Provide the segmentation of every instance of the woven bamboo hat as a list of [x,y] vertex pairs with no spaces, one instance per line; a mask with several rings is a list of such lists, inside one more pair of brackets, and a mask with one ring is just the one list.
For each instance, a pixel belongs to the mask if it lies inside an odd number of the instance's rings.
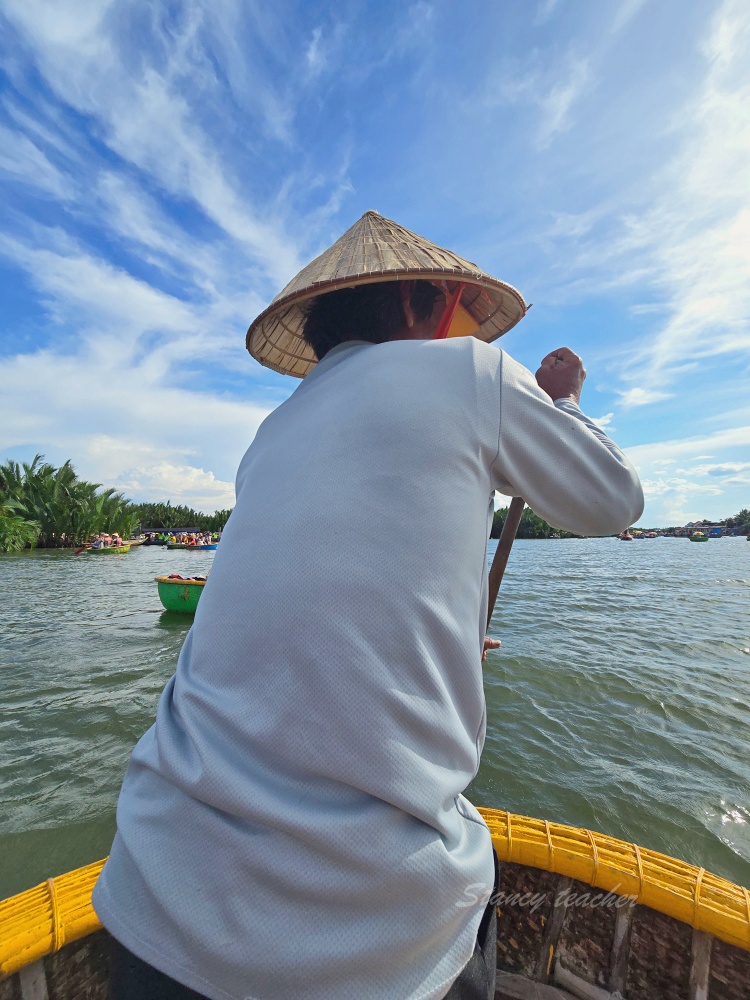
[[493,341],[511,329],[525,314],[527,307],[521,294],[510,285],[492,277],[474,264],[404,228],[374,211],[368,211],[328,249],[301,270],[254,321],[247,332],[246,345],[251,355],[262,364],[281,373],[303,378],[317,364],[314,352],[302,337],[306,306],[310,300],[330,291],[374,282],[421,279],[466,282],[459,302],[480,327],[475,335],[486,342]]

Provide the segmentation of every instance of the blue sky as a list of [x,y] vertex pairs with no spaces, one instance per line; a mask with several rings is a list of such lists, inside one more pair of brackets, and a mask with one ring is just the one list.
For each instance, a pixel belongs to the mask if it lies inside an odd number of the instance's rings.
[[589,374],[581,404],[626,450],[640,471],[648,499],[642,524],[663,525],[732,514],[750,504],[750,13],[746,0],[430,0],[337,3],[236,0],[133,3],[127,0],[0,0],[0,458],[28,459],[39,450],[55,463],[71,457],[81,476],[119,488],[135,499],[170,499],[207,510],[232,505],[234,470],[260,422],[298,383],[258,366],[243,348],[246,326],[293,274],[371,207],[517,286],[534,308],[499,344],[533,371],[545,353],[566,343],[583,355]]

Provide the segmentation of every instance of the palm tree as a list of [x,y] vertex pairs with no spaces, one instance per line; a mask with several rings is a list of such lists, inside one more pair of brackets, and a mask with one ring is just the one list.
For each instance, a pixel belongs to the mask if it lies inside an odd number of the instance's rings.
[[[71,462],[67,460],[59,469],[43,461],[43,456],[37,454],[31,462],[20,464],[11,460],[0,466],[0,504],[7,512],[3,514],[3,537],[2,548],[6,551],[35,544],[44,547],[77,546],[92,534],[103,531],[116,532],[128,538],[139,519],[137,510],[115,489],[102,490],[101,485],[79,479]],[[27,526],[21,532],[20,521]]]

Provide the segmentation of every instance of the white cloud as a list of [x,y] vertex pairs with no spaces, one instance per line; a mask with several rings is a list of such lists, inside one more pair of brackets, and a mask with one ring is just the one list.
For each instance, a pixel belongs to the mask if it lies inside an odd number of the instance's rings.
[[723,486],[734,485],[750,485],[750,462],[732,461],[722,462],[695,466],[692,470],[693,474],[703,477],[707,477]]
[[631,408],[649,404],[670,398],[672,394],[661,390],[641,387],[635,387],[628,390],[617,392],[620,396],[622,406],[626,408]]
[[[503,66],[500,71],[493,70],[479,95],[472,96],[470,103],[473,113],[478,105],[486,111],[514,105],[535,109],[537,119],[535,142],[537,150],[547,150],[558,135],[570,129],[573,124],[572,109],[593,83],[589,59],[577,57],[571,52],[565,58],[544,64],[535,53],[525,62],[516,61]],[[556,225],[563,227],[575,218],[573,213],[558,213]],[[553,230],[553,235],[558,235],[561,230]]]
[[559,0],[541,0],[537,7],[534,19],[534,25],[539,26],[548,21],[559,4]]
[[[750,425],[726,428],[709,435],[667,440],[627,448],[626,452],[641,476],[647,501],[642,523],[654,526],[684,523],[704,517],[727,517],[746,505],[748,462],[736,461],[734,457],[738,450],[746,452],[750,444]],[[716,454],[720,460],[709,465],[704,461]]]
[[199,321],[199,313],[187,304],[154,288],[124,271],[86,253],[59,232],[39,230],[36,235],[46,235],[59,249],[37,249],[18,240],[0,237],[0,252],[25,268],[57,322],[71,325],[77,336],[87,340],[90,353],[89,362],[95,371],[101,364],[106,366],[115,358],[120,365],[130,364],[144,334],[158,332],[173,340],[180,334],[190,335]]
[[174,504],[181,503],[204,512],[231,508],[235,504],[234,483],[217,479],[213,473],[188,465],[177,465],[167,462],[130,469],[122,473],[112,485],[129,497],[136,497],[141,501],[159,502],[169,500]]
[[615,413],[611,412],[597,418],[591,418],[596,425],[603,429],[607,428],[609,433],[612,433],[615,429],[612,425],[612,421]]
[[549,92],[539,100],[543,118],[537,134],[537,147],[542,150],[548,148],[557,134],[571,128],[571,109],[584,93],[590,81],[589,61],[585,59],[572,59],[565,78],[554,83]]
[[0,125],[0,171],[5,172],[15,181],[36,187],[59,199],[67,199],[71,197],[73,189],[72,185],[29,138],[13,130]]
[[705,453],[708,448],[713,453],[725,449],[743,448],[750,446],[750,426],[741,426],[723,429],[706,436],[699,436],[680,439],[672,439],[628,448],[628,455],[634,463],[652,463],[659,462],[663,464],[681,459],[687,456],[699,461],[713,456]]
[[619,32],[640,10],[646,2],[646,0],[623,0],[616,12],[611,29],[613,33]]
[[[282,220],[262,217],[241,194],[237,182],[216,149],[216,142],[197,119],[196,108],[216,107],[216,117],[226,115],[217,88],[217,80],[212,65],[200,45],[203,30],[226,14],[226,4],[210,14],[199,6],[192,8],[179,30],[163,31],[155,10],[151,27],[159,48],[135,52],[129,50],[128,15],[122,0],[92,6],[69,0],[62,0],[53,9],[39,0],[7,0],[6,13],[29,42],[40,71],[57,94],[78,111],[97,118],[103,139],[116,153],[150,175],[161,188],[174,195],[189,198],[264,269],[274,287],[284,284],[299,266],[299,253]],[[201,96],[198,105],[190,100],[191,93]],[[137,58],[138,70],[131,64]]]
[[[210,503],[213,490],[225,506],[226,486],[269,408],[228,399],[146,378],[149,369],[122,365],[114,358],[95,356],[85,348],[68,356],[49,350],[7,359],[0,368],[0,390],[6,415],[0,427],[0,452],[29,442],[55,463],[72,457],[81,476],[108,485],[141,482],[145,490],[155,490],[155,469],[169,465],[171,481],[182,490],[195,489],[205,503]],[[138,470],[139,481],[134,471],[123,479],[123,469]],[[30,400],[44,400],[44,406],[29,405]],[[187,474],[184,470],[192,468],[205,471]]]
[[305,60],[309,71],[312,76],[316,75],[321,72],[325,65],[325,59],[321,50],[321,45],[322,27],[317,27],[313,30],[310,43],[305,54]]
[[[554,275],[563,283],[557,295],[567,300],[590,299],[593,294],[635,289],[639,299],[627,308],[648,331],[627,345],[628,367],[617,366],[624,405],[635,406],[661,401],[681,376],[712,359],[750,355],[750,129],[750,7],[742,0],[724,0],[698,24],[703,47],[693,56],[683,104],[676,113],[663,98],[671,86],[658,79],[653,85],[661,101],[659,118],[650,110],[647,89],[628,85],[629,103],[642,102],[643,108],[637,119],[632,175],[623,177],[612,157],[617,157],[615,140],[628,143],[627,128],[635,123],[613,97],[612,119],[622,134],[616,135],[606,114],[585,136],[577,134],[578,146],[584,143],[593,199],[572,184],[570,201],[578,209],[552,212],[552,223],[536,239],[553,260]],[[587,60],[601,87],[612,86],[604,66],[611,40],[590,50]],[[518,102],[539,90],[539,69],[516,78],[516,91],[505,96]],[[626,0],[618,9],[613,28],[621,29],[644,5],[638,0]],[[584,71],[570,77],[571,99],[586,94]],[[562,128],[573,122],[565,113],[568,87],[557,85]],[[607,193],[607,177],[616,177],[616,188]],[[547,127],[552,128],[557,118],[550,116]],[[654,135],[646,146],[644,135]]]
[[[620,260],[621,276],[650,285],[666,310],[666,316],[634,352],[641,386],[654,400],[664,398],[660,390],[680,372],[708,357],[750,353],[750,177],[750,79],[746,70],[750,62],[750,8],[738,0],[725,0],[716,14],[704,46],[705,74],[692,99],[672,123],[673,142],[678,150],[667,167],[656,177],[650,193],[651,208],[625,216],[620,240],[611,241],[608,267]],[[624,393],[629,404],[639,403],[640,389]]]

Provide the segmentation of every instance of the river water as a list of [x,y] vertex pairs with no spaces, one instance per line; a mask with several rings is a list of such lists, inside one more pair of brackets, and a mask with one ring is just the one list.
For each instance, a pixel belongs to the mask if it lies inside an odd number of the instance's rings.
[[[689,861],[750,887],[750,544],[740,537],[697,545],[680,538],[622,542],[613,539],[516,541],[490,630],[504,645],[486,661],[488,732],[481,768],[467,794],[475,803],[595,829]],[[140,547],[123,556],[75,556],[70,552],[39,551],[0,557],[0,898],[106,855],[113,836],[116,796],[131,748],[152,721],[158,698],[175,665],[192,618],[162,611],[153,577],[161,573],[206,572],[215,554]]]

